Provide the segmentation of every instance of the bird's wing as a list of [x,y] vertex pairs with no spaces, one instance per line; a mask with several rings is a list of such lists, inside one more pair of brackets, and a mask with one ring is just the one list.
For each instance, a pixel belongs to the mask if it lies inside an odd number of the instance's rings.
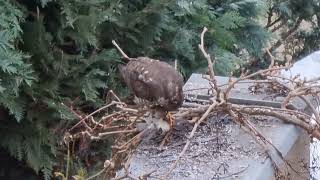
[[131,61],[124,67],[119,69],[121,73],[122,73],[126,83],[129,88],[137,97],[148,101],[153,103],[153,105],[159,105],[168,109],[174,109],[179,103],[175,102],[180,100],[180,89],[182,89],[182,78],[174,71],[170,65],[154,60],[147,59],[143,58],[139,58],[135,61]]
[[155,85],[151,84],[148,78],[144,72],[144,64],[142,64],[138,62],[130,62],[129,66],[119,66],[119,70],[125,82],[129,88],[132,93],[139,98],[151,101],[153,100],[152,95],[152,90],[154,86]]

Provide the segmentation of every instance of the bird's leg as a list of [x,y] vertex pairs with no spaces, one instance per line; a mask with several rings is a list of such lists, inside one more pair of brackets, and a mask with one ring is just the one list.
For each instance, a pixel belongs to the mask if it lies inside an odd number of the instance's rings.
[[168,140],[170,135],[171,135],[174,123],[174,119],[171,113],[169,112],[166,113],[166,118],[169,124],[170,128],[168,132],[166,132],[166,134],[162,141],[160,145],[160,148],[164,148],[163,147]]
[[170,127],[171,130],[173,128],[174,120],[173,115],[169,112],[167,112],[166,117],[167,121],[168,120]]

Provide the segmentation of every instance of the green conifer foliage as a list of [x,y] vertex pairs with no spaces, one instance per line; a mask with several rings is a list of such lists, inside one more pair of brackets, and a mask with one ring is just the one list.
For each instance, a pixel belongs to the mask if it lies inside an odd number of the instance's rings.
[[118,53],[111,44],[111,40],[116,40],[130,57],[147,56],[170,62],[178,59],[180,71],[187,77],[193,71],[205,72],[206,62],[198,50],[199,34],[205,25],[210,30],[206,38],[206,46],[210,52],[215,53],[216,64],[215,68],[220,75],[228,74],[242,63],[244,59],[240,55],[240,51],[246,51],[249,56],[261,56],[261,49],[270,34],[255,22],[265,5],[257,0],[133,0],[0,0],[0,102],[1,106],[0,129],[0,146],[8,151],[15,158],[26,163],[30,167],[47,179],[51,177],[53,168],[57,159],[57,148],[65,127],[76,122],[76,118],[69,110],[67,106],[73,105],[83,111],[89,111],[103,104],[103,91],[113,89],[121,94],[122,86],[119,80],[117,69],[117,64],[122,63]]
[[[280,35],[280,36],[275,43],[273,43],[270,49],[271,51],[275,51],[282,45],[294,47],[291,51],[289,55],[296,57],[299,52],[297,52],[296,48],[301,49],[297,46],[311,45],[313,47],[312,42],[308,41],[309,40],[304,41],[304,37],[309,36],[315,36],[309,30],[316,32],[316,29],[319,23],[314,21],[319,21],[319,14],[320,6],[318,0],[269,0],[269,5],[267,16],[267,23],[265,27],[272,32]],[[302,28],[303,30],[301,31],[301,27],[309,23],[313,24],[306,33],[306,28]],[[295,43],[294,41],[299,42],[303,42],[296,45],[291,45]]]

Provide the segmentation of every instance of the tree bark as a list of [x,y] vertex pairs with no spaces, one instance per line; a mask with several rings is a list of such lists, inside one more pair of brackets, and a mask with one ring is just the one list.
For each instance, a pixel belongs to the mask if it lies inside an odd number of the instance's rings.
[[291,28],[283,35],[281,37],[270,49],[269,47],[269,51],[272,52],[281,46],[284,41],[296,31],[299,27],[303,19],[299,17],[296,22],[294,26]]
[[[272,22],[271,21],[268,23],[267,24],[265,27],[267,29],[271,27],[282,20],[281,19],[279,16],[277,19]],[[269,21],[269,20],[268,19],[268,21]]]

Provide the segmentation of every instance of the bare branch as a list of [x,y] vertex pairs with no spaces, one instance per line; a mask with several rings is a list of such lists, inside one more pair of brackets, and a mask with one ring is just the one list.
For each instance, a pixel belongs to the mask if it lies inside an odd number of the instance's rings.
[[84,118],[82,119],[75,125],[73,127],[68,130],[71,131],[83,122],[88,118],[101,111],[110,107],[114,105],[124,105],[124,103],[120,102],[112,101],[111,103],[107,105],[102,107],[88,115]]
[[268,49],[266,51],[270,58],[271,62],[269,66],[269,69],[273,67],[275,63],[275,60],[273,56]]
[[[289,62],[283,67],[279,66],[275,63],[275,59],[270,52],[271,48],[264,51],[270,58],[270,64],[268,68],[250,74],[245,73],[236,79],[230,77],[229,83],[218,86],[213,68],[214,60],[205,50],[204,37],[208,30],[205,26],[200,37],[199,49],[207,60],[209,76],[202,77],[209,81],[208,91],[212,92],[209,103],[202,104],[192,103],[186,103],[174,114],[174,118],[184,120],[194,124],[182,150],[178,155],[177,159],[172,163],[166,174],[163,175],[162,179],[167,179],[181,160],[190,146],[200,124],[215,113],[224,113],[232,118],[235,123],[239,124],[241,128],[251,135],[264,149],[269,156],[277,171],[279,171],[278,164],[274,161],[272,153],[276,152],[281,159],[286,162],[280,151],[262,134],[247,117],[262,116],[272,117],[297,126],[301,128],[312,136],[316,138],[320,139],[320,116],[312,102],[307,97],[312,96],[316,96],[320,94],[319,78],[308,80],[299,80],[297,76],[290,78],[281,77],[278,73],[279,71],[291,67]],[[138,124],[144,121],[141,117],[146,113],[147,109],[137,109],[129,107],[118,98],[116,94],[110,91],[115,100],[108,104],[83,117],[83,115],[70,108],[70,111],[81,120],[69,130],[65,135],[71,141],[78,139],[85,138],[98,141],[102,139],[106,136],[110,136],[114,137],[115,141],[112,147],[112,157],[108,160],[109,166],[104,167],[97,175],[104,173],[107,179],[111,179],[116,176],[116,171],[124,168],[125,174],[115,179],[142,179],[150,176],[154,171],[138,177],[135,177],[129,173],[129,158],[144,138],[157,128],[154,123],[142,128]],[[278,108],[262,106],[239,105],[228,101],[232,89],[238,84],[252,82],[256,84],[268,84],[269,88],[275,86],[284,92],[284,99],[282,103],[282,108]],[[293,98],[298,98],[302,99],[314,115],[314,117],[309,114],[293,108],[289,109],[285,108]],[[107,112],[98,119],[95,115],[111,107],[115,107],[111,113]],[[124,58],[131,60],[113,40],[112,42]],[[290,83],[289,85],[281,82],[280,79]],[[259,80],[251,80],[255,77],[263,78]],[[316,123],[312,123],[312,118],[315,118]],[[73,134],[69,133],[74,130]],[[191,90],[199,90],[200,88]],[[177,63],[175,61],[175,68]],[[288,163],[286,164],[291,167]]]
[[131,60],[131,58],[127,56],[124,52],[114,40],[112,40],[112,43],[118,50],[125,59]]
[[208,29],[205,26],[201,34],[201,44],[199,44],[199,47],[203,54],[207,60],[208,64],[208,69],[211,81],[212,79],[212,82],[215,78],[215,75],[213,70],[213,66],[214,62],[211,58],[211,56],[207,53],[206,53],[204,45],[204,36]]

